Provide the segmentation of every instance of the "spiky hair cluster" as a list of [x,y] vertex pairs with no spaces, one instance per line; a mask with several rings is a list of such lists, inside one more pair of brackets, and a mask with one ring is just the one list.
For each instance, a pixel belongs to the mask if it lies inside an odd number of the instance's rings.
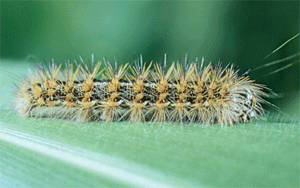
[[134,61],[134,65],[118,65],[116,60],[113,66],[109,61],[104,61],[105,68],[101,70],[101,62],[95,63],[85,63],[81,58],[81,63],[66,63],[64,71],[52,61],[47,66],[37,65],[35,72],[24,78],[15,92],[16,96],[15,108],[21,116],[46,117],[53,118],[63,118],[82,122],[95,121],[129,121],[136,122],[145,121],[168,122],[192,122],[204,124],[218,123],[224,125],[245,122],[264,114],[262,103],[268,103],[262,98],[266,95],[263,85],[255,83],[246,74],[238,75],[238,71],[230,64],[223,68],[220,64],[204,66],[204,58],[201,62],[195,61],[188,64],[186,56],[183,66],[180,61],[172,63],[167,69],[166,54],[163,65],[156,63],[153,67],[151,63],[146,65],[141,58]]

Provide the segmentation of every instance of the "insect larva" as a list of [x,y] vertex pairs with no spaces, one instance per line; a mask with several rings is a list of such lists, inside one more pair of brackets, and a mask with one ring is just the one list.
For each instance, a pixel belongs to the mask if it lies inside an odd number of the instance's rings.
[[104,61],[106,67],[100,71],[101,63],[85,63],[81,58],[81,65],[76,64],[75,71],[73,63],[67,63],[66,68],[62,71],[61,65],[57,66],[54,61],[50,62],[46,68],[38,63],[35,72],[24,78],[15,92],[16,96],[15,109],[22,116],[57,118],[63,118],[82,122],[93,121],[118,121],[123,120],[136,122],[145,121],[168,122],[192,122],[204,124],[218,123],[224,125],[245,122],[264,114],[263,103],[269,103],[262,98],[268,95],[264,92],[265,86],[256,83],[245,74],[238,75],[239,70],[235,70],[232,63],[223,68],[220,64],[204,66],[204,59],[200,62],[196,61],[189,64],[186,58],[183,66],[180,62],[172,63],[168,69],[165,54],[164,65],[155,63],[152,71],[152,63],[146,65],[141,58],[135,61],[134,67],[128,64],[120,65],[115,61],[114,65]]

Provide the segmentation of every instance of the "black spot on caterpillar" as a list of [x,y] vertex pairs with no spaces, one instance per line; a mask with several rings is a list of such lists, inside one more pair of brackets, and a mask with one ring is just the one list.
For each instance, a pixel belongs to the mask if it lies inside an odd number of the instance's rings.
[[224,68],[220,62],[215,65],[210,64],[204,67],[204,58],[200,63],[197,59],[189,64],[186,57],[183,65],[178,61],[167,68],[166,54],[163,65],[157,63],[153,65],[144,63],[142,58],[134,60],[135,66],[127,64],[120,66],[116,60],[113,65],[108,62],[104,62],[105,68],[100,70],[101,62],[95,63],[85,63],[81,58],[81,64],[67,63],[64,70],[52,61],[45,67],[37,63],[35,72],[23,78],[15,93],[16,97],[15,108],[21,116],[61,118],[83,122],[94,121],[129,121],[136,122],[145,121],[170,122],[211,124],[216,123],[223,125],[245,122],[264,114],[263,103],[269,103],[263,98],[268,95],[264,92],[265,86],[257,83],[250,79],[247,72],[239,75],[239,69],[235,70],[232,64],[227,64]]

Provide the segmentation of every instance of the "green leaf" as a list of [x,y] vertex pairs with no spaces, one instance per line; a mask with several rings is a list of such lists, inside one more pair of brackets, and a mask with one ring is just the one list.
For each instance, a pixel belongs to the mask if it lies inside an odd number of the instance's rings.
[[[14,79],[1,72],[0,145],[1,149],[0,172],[0,185],[6,187],[94,187],[146,186],[153,187],[191,187],[214,186],[242,187],[249,186],[281,186],[288,187],[299,186],[299,121],[279,121],[274,118],[267,118],[243,124],[237,124],[232,127],[221,127],[217,125],[206,126],[195,124],[184,125],[168,123],[161,124],[148,122],[142,123],[118,122],[109,123],[105,122],[81,123],[70,121],[19,117],[10,106],[14,97],[11,95]],[[1,61],[1,70],[15,70],[14,74],[19,75],[25,71],[26,64],[12,64],[8,61]]]

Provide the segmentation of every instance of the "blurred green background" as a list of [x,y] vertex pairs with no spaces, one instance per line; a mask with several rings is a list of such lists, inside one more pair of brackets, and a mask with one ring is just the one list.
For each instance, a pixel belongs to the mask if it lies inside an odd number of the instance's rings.
[[[59,63],[63,62],[68,59],[72,60],[82,56],[85,60],[94,54],[96,60],[100,60],[104,57],[112,61],[116,56],[121,63],[132,62],[133,55],[143,54],[144,61],[162,61],[164,52],[168,54],[168,63],[174,61],[188,53],[190,60],[204,56],[207,62],[217,62],[220,58],[224,63],[231,62],[238,66],[243,71],[257,67],[268,62],[289,56],[299,51],[299,37],[264,61],[263,58],[287,40],[299,32],[299,2],[181,2],[148,2],[124,1],[116,2],[76,1],[72,2],[46,1],[41,2],[31,1],[1,1],[1,59],[29,60],[33,62],[48,61],[53,58]],[[293,61],[251,72],[251,78],[265,84],[283,97],[270,100],[287,112],[290,101],[299,101],[299,63],[295,64],[290,68],[273,75],[261,77]],[[295,108],[289,111],[295,115]]]

